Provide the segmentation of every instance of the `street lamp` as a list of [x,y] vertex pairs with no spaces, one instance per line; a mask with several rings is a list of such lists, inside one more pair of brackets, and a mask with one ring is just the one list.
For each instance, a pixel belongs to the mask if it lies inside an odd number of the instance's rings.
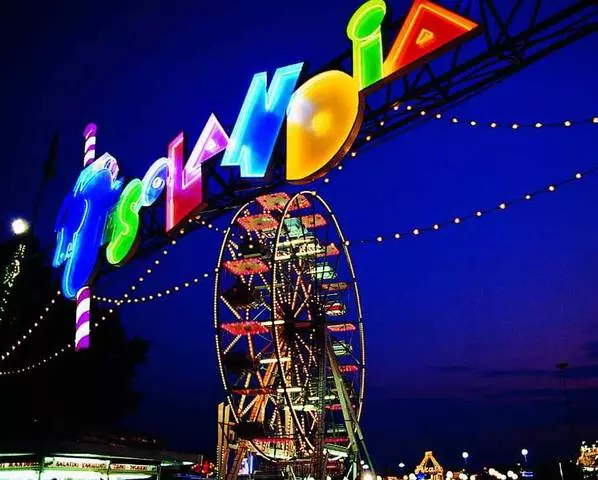
[[528,451],[526,448],[523,448],[521,451],[521,455],[523,456],[524,462],[524,466],[527,467],[527,456],[529,452]]
[[22,235],[28,232],[29,228],[29,224],[25,219],[21,218],[15,218],[11,223],[11,227],[13,234],[18,235]]
[[462,457],[464,461],[465,470],[467,470],[469,454],[467,451],[463,451],[465,452],[462,452]]

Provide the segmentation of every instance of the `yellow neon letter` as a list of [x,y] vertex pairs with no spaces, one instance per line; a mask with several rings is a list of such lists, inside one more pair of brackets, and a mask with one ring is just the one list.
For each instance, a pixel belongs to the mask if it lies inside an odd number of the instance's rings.
[[337,165],[350,148],[361,125],[363,114],[363,100],[359,93],[359,85],[357,80],[343,72],[334,70],[322,73],[310,79],[295,91],[291,99],[287,112],[287,150],[286,177],[288,182],[306,183],[322,176],[329,170]]

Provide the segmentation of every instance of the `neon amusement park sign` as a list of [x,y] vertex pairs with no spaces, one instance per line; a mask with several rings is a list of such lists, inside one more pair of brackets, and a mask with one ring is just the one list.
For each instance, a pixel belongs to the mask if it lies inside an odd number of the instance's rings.
[[259,180],[266,176],[281,129],[286,119],[286,150],[285,181],[297,184],[308,183],[321,177],[338,164],[349,150],[361,126],[366,96],[386,83],[402,77],[411,69],[429,60],[431,54],[445,50],[477,33],[477,24],[428,0],[415,0],[388,53],[384,56],[381,24],[386,14],[386,3],[382,0],[368,0],[352,16],[345,31],[352,44],[352,74],[337,70],[324,71],[299,84],[303,62],[277,68],[270,82],[266,72],[254,74],[232,132],[227,133],[215,115],[211,115],[186,161],[184,157],[185,138],[182,133],[171,140],[165,155],[154,162],[143,177],[134,179],[125,185],[116,159],[107,153],[95,158],[95,125],[89,125],[85,133],[86,147],[84,166],[72,190],[64,200],[56,222],[57,242],[53,263],[55,267],[63,267],[62,292],[68,299],[75,299],[82,290],[91,284],[101,255],[112,265],[123,265],[133,255],[138,241],[140,209],[151,206],[164,192],[166,208],[164,229],[168,233],[187,218],[210,205],[202,180],[202,163],[222,153],[220,166],[237,168],[241,178]]

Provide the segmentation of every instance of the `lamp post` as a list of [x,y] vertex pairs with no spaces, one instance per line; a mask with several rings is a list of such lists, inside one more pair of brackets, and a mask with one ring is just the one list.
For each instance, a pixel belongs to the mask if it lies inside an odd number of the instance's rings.
[[524,467],[527,467],[527,456],[529,452],[528,451],[526,448],[523,448],[521,451],[521,455],[523,456],[524,462]]
[[464,470],[466,471],[468,466],[468,462],[469,454],[467,451],[463,451],[465,452],[462,452],[462,457],[464,461]]

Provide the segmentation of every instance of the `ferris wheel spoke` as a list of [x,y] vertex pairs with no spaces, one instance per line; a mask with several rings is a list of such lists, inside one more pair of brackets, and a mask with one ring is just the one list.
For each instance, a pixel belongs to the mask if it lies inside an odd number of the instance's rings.
[[220,295],[220,299],[228,308],[232,314],[236,317],[238,321],[242,322],[244,318],[240,315],[235,307],[231,305],[224,295]]
[[224,356],[225,355],[229,353],[230,351],[240,339],[241,339],[242,335],[236,335],[229,344],[223,351]]
[[247,405],[241,412],[240,415],[241,417],[245,417],[251,408],[253,408],[256,404],[260,395],[256,395]]

